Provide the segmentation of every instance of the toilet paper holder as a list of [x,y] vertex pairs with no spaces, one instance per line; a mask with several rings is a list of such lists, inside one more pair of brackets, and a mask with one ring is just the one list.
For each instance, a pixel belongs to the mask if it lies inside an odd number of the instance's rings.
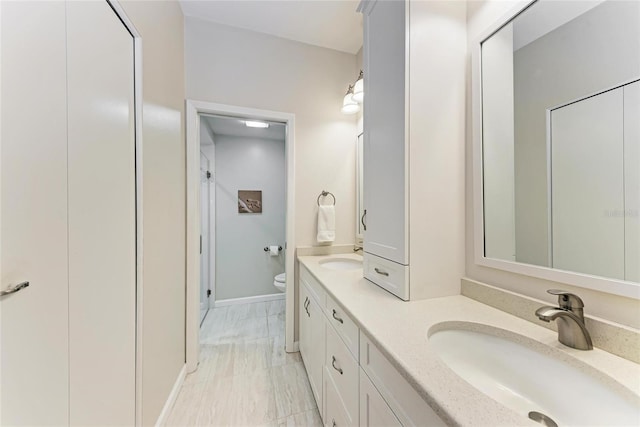
[[[266,248],[265,246],[263,250],[266,252],[270,252],[268,251],[270,250],[268,246]],[[282,246],[279,246],[278,249],[278,251],[282,251],[283,247],[282,249]]]

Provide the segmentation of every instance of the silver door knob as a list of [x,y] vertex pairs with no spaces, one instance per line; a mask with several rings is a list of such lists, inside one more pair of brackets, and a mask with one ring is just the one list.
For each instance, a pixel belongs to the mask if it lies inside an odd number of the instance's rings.
[[25,281],[7,289],[2,291],[0,291],[0,296],[3,296],[15,293],[29,286],[29,282]]

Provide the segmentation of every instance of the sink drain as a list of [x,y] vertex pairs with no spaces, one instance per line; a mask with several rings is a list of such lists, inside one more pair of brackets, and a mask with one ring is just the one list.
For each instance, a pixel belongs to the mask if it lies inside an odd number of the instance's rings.
[[528,417],[532,420],[541,424],[548,427],[558,427],[558,424],[552,419],[546,415],[542,413],[536,411],[532,411],[528,413]]

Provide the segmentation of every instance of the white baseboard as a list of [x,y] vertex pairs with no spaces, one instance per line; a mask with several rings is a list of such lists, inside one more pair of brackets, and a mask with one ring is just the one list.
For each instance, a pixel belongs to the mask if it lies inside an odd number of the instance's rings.
[[184,382],[186,375],[186,363],[182,368],[171,391],[159,416],[156,422],[155,426],[158,427],[163,426],[166,422],[169,415],[177,399],[179,393]]
[[276,294],[262,295],[258,296],[238,298],[220,300],[214,301],[214,307],[220,307],[238,304],[254,303],[261,302],[285,299],[286,293],[278,293]]

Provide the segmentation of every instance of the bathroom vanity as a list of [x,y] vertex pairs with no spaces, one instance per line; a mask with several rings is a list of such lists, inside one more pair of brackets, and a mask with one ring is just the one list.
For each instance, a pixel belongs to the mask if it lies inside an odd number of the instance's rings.
[[[462,295],[410,302],[403,301],[363,278],[361,269],[330,269],[323,266],[331,258],[361,260],[359,255],[299,256],[300,273],[299,304],[300,327],[299,332],[300,350],[324,425],[332,426],[402,425],[406,426],[443,425],[534,425],[528,412],[543,413],[561,425],[580,424],[580,419],[567,419],[567,411],[551,413],[539,391],[526,389],[526,382],[512,372],[509,377],[516,378],[512,388],[525,387],[521,393],[529,399],[507,404],[490,390],[469,380],[441,349],[441,342],[431,341],[432,337],[443,331],[488,335],[513,347],[532,354],[592,384],[596,391],[589,394],[576,393],[574,400],[577,405],[598,407],[600,394],[609,396],[626,411],[626,416],[640,418],[640,365],[597,348],[587,352],[569,348],[559,343],[557,332],[534,323],[534,310],[527,314],[532,320],[528,321]],[[505,368],[535,373],[536,366],[517,358],[511,350],[507,350],[513,365]],[[498,375],[488,370],[480,373],[494,385],[501,383]],[[529,306],[513,298],[512,307]],[[510,295],[504,291],[497,299],[509,301]],[[475,349],[466,349],[476,357],[481,357]],[[638,345],[638,336],[626,345]],[[543,301],[529,300],[534,308]]]

